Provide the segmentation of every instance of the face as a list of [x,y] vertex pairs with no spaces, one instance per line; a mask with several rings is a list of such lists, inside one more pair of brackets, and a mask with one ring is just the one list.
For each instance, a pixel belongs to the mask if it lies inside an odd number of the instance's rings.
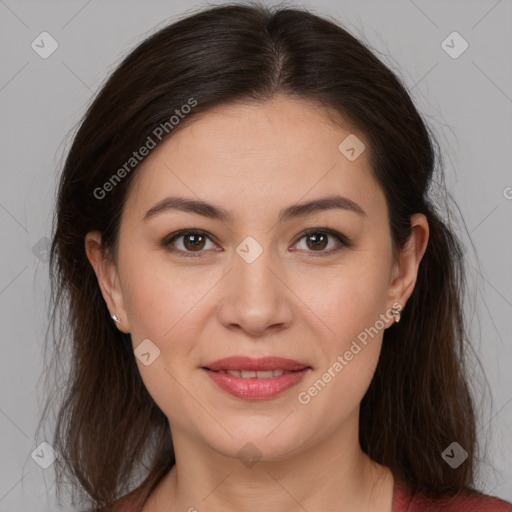
[[[147,389],[170,422],[171,431],[182,432],[219,452],[233,457],[250,441],[267,459],[277,459],[305,449],[333,435],[357,431],[359,405],[376,369],[384,330],[393,323],[390,311],[398,302],[403,307],[414,286],[417,268],[426,240],[397,261],[393,261],[386,200],[371,172],[366,150],[355,159],[349,159],[337,148],[352,131],[332,124],[321,109],[301,101],[280,96],[264,104],[235,104],[214,110],[179,131],[150,154],[137,171],[121,219],[117,264],[102,274],[92,249],[93,233],[88,240],[88,255],[96,270],[109,311],[120,316],[120,329],[131,334],[133,348],[146,355],[136,361]],[[294,360],[307,369],[269,378],[268,373],[246,378],[205,369],[217,360],[238,356],[254,358],[279,357]],[[205,202],[212,206],[191,210],[156,206],[168,197]],[[324,206],[296,208],[329,197],[337,199]],[[283,369],[284,361],[273,361],[273,369]],[[358,139],[367,145],[364,135],[357,133]]]

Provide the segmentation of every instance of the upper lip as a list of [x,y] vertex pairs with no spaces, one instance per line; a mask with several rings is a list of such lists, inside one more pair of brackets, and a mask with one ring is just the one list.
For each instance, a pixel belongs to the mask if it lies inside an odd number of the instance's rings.
[[308,365],[295,360],[280,357],[270,356],[259,358],[252,358],[245,356],[235,356],[221,359],[206,364],[202,367],[212,370],[236,370],[259,371],[282,369],[282,370],[295,371],[310,367]]

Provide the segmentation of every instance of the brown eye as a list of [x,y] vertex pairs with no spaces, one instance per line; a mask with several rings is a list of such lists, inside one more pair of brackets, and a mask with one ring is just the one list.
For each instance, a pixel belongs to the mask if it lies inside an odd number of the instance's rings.
[[183,244],[186,249],[189,250],[195,251],[196,249],[200,250],[200,249],[204,248],[205,241],[205,237],[203,235],[192,233],[192,234],[183,236]]
[[203,249],[212,247],[206,247],[209,240],[213,247],[215,247],[208,236],[200,231],[191,230],[187,231],[182,231],[174,234],[174,235],[163,242],[166,247],[170,245],[176,248],[176,252],[184,253],[184,255],[189,255],[185,253],[199,253],[204,252]]
[[[171,235],[162,241],[163,246],[176,253],[182,256],[199,256],[208,249],[221,250],[212,241],[210,237],[205,232],[198,230],[182,230]],[[345,247],[351,247],[352,243],[342,234],[330,229],[312,229],[303,234],[296,245],[297,247],[302,239],[306,240],[305,247],[299,248],[304,250],[312,255],[329,255],[338,251]],[[331,240],[339,242],[333,246]],[[208,243],[212,244],[208,247]]]
[[309,248],[314,249],[325,249],[328,243],[328,236],[323,233],[315,233],[306,236],[307,244]]
[[[303,234],[296,245],[299,246],[301,240],[306,239],[305,248],[306,252],[313,253],[319,253],[319,255],[327,255],[336,252],[344,247],[350,247],[351,245],[350,241],[342,234],[330,229],[318,229],[314,230],[310,230]],[[334,239],[339,243],[333,245],[329,242]]]

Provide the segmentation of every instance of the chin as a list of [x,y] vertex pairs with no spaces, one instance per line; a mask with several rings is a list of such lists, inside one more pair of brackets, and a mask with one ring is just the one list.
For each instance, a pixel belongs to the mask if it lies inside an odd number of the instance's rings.
[[273,424],[273,428],[268,428],[267,421],[262,425],[237,424],[236,429],[229,425],[224,426],[233,436],[226,434],[219,438],[204,438],[204,441],[216,451],[226,457],[239,459],[243,462],[246,461],[249,468],[252,461],[277,461],[284,460],[290,457],[297,451],[304,448],[304,431],[291,432],[289,428],[280,428],[284,425],[278,426],[282,420],[281,418]]

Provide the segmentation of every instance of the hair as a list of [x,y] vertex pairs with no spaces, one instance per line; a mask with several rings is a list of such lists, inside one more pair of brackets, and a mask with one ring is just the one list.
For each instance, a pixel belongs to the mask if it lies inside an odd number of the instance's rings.
[[[56,364],[65,353],[70,366],[61,385],[53,444],[60,454],[54,465],[59,479],[67,475],[76,490],[80,489],[94,510],[108,510],[126,493],[140,506],[175,462],[169,423],[144,386],[134,356],[130,335],[120,332],[113,323],[83,246],[86,232],[100,230],[106,257],[116,263],[120,217],[138,164],[113,183],[112,178],[151,137],[157,145],[215,107],[241,102],[265,102],[280,94],[327,108],[340,122],[366,137],[371,171],[385,194],[394,256],[404,246],[411,233],[410,215],[424,213],[429,223],[429,243],[418,269],[417,281],[400,321],[384,331],[380,358],[370,385],[360,405],[359,438],[362,450],[417,493],[456,494],[463,491],[473,492],[477,454],[475,407],[468,381],[467,352],[469,345],[463,309],[466,282],[462,244],[435,202],[445,194],[442,159],[435,136],[417,111],[402,81],[363,43],[338,24],[305,9],[236,3],[206,8],[182,18],[150,35],[123,59],[88,106],[68,152],[60,178],[50,251],[51,315],[54,336],[52,361]],[[440,455],[455,440],[469,453],[467,460],[454,471]],[[178,110],[188,113],[160,139],[154,135]],[[111,182],[108,197],[100,199],[96,190]],[[145,472],[145,478],[135,486],[132,481],[139,470]],[[441,193],[433,193],[436,177]],[[180,110],[194,99],[194,108]]]

